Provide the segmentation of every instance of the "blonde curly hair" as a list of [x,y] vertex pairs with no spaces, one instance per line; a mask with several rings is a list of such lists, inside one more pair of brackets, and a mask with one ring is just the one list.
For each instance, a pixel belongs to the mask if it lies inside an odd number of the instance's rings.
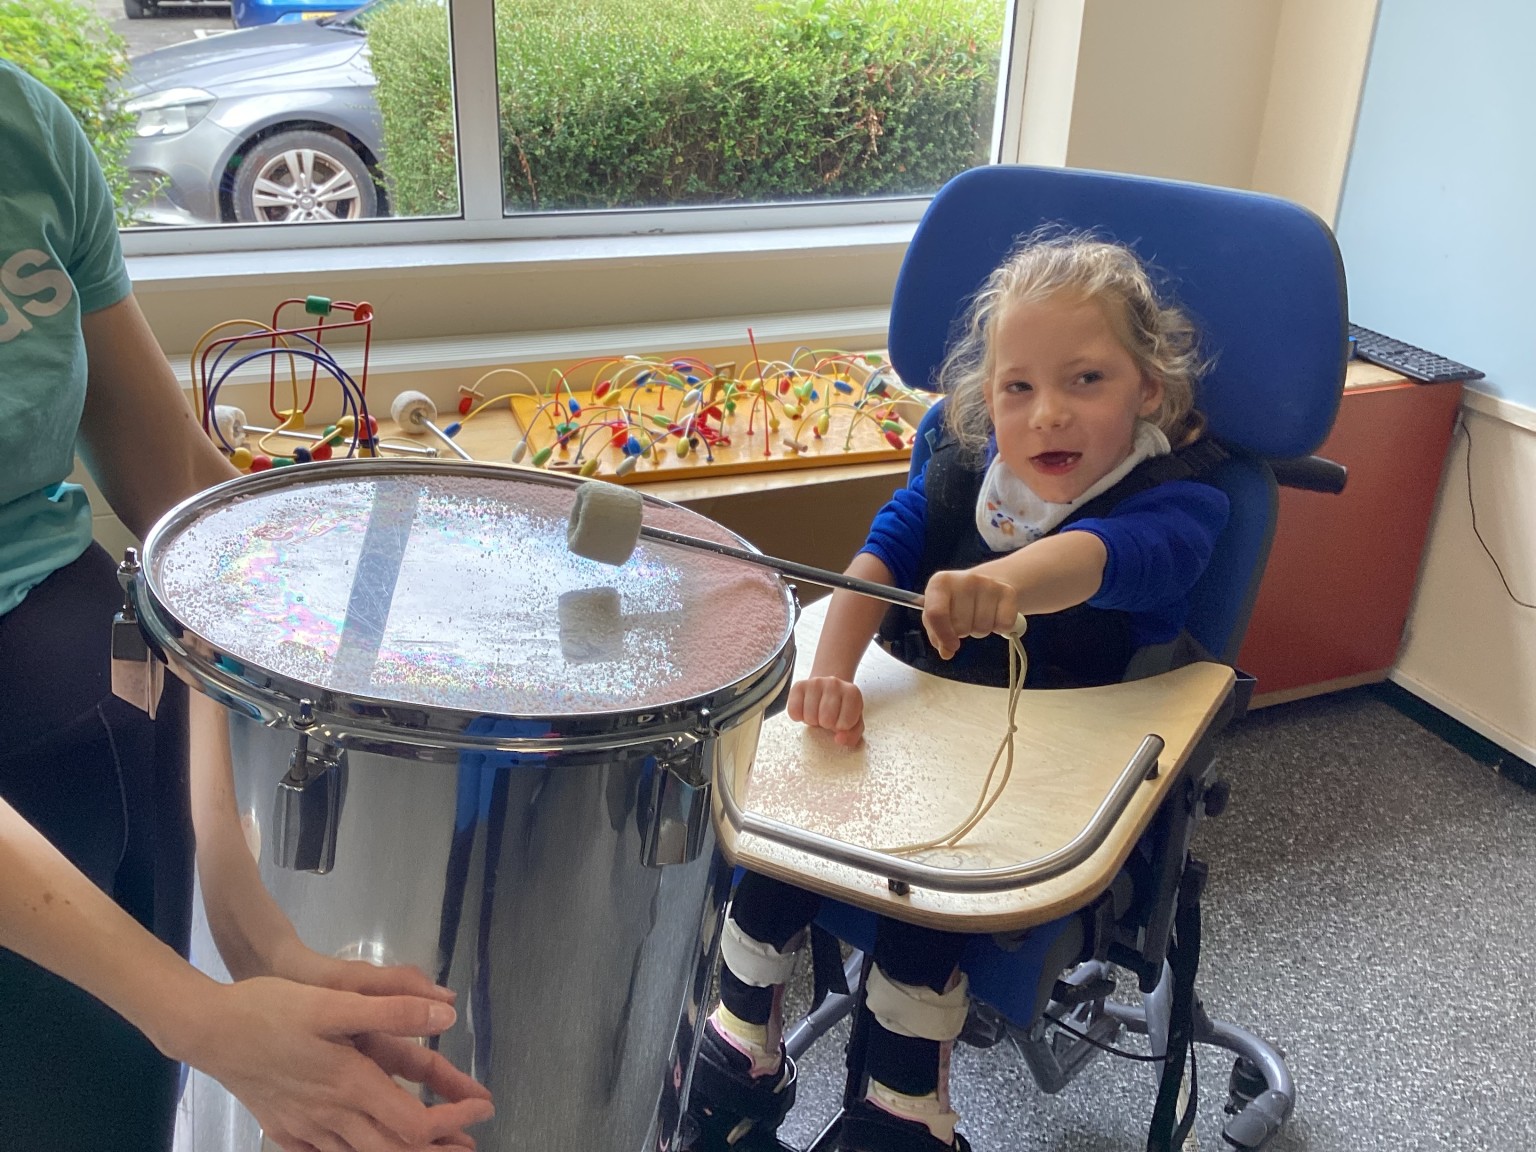
[[1088,232],[1068,232],[1051,225],[1035,231],[1018,244],[971,300],[960,339],[953,345],[938,373],[939,385],[947,394],[945,426],[966,450],[981,455],[993,430],[985,399],[993,367],[992,330],[999,317],[1009,305],[1059,298],[1098,303],[1117,338],[1142,371],[1162,383],[1162,403],[1149,419],[1161,429],[1175,449],[1194,442],[1204,431],[1204,418],[1194,407],[1194,386],[1210,365],[1200,352],[1198,331],[1185,312],[1160,296],[1147,268],[1129,246],[1103,240]]

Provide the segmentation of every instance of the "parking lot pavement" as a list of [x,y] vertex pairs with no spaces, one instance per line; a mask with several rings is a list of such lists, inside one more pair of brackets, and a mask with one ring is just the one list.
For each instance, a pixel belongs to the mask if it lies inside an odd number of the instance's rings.
[[79,0],[89,5],[128,41],[130,58],[152,50],[198,37],[231,30],[230,10],[227,3],[196,5],[178,3],[164,5],[154,16],[132,21],[126,17],[121,0]]

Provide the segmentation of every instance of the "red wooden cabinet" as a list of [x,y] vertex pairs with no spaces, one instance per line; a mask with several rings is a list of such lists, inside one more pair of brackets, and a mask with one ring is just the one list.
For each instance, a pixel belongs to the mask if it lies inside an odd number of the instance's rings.
[[1350,470],[1345,492],[1337,496],[1281,489],[1278,528],[1238,664],[1257,678],[1255,703],[1262,705],[1383,680],[1396,660],[1462,391],[1461,383],[1420,385],[1370,365],[1354,363],[1331,437],[1317,454],[1344,464]]

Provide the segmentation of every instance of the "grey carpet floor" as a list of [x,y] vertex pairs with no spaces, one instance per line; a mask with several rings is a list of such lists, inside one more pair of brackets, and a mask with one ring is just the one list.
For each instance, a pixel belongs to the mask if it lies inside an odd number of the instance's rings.
[[[1427,731],[1369,689],[1255,712],[1222,738],[1220,757],[1234,794],[1226,815],[1203,824],[1195,851],[1210,864],[1199,991],[1213,1017],[1243,1025],[1283,1047],[1297,1084],[1297,1110],[1271,1148],[1276,1152],[1413,1152],[1429,1150],[1536,1152],[1536,983],[1528,974],[1536,948],[1536,797]],[[1155,1089],[1151,1067],[1103,1057],[1057,1097],[1042,1096],[1008,1044],[985,1050],[958,1049],[953,1092],[976,1152],[1136,1152],[1143,1147]],[[781,1135],[803,1147],[835,1110],[843,1079],[841,1029],[823,1040],[802,1062],[802,1097]],[[1218,1150],[1230,1062],[1217,1049],[1202,1048],[1198,1148]]]

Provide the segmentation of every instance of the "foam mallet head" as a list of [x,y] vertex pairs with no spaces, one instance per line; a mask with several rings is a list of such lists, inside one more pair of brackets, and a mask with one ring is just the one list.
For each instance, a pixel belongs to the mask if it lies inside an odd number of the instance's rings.
[[239,447],[244,440],[247,424],[246,415],[241,408],[231,405],[215,405],[214,417],[217,428],[226,442],[233,447]]
[[644,502],[640,493],[622,486],[601,481],[587,481],[577,489],[568,524],[568,548],[575,554],[609,565],[622,565],[632,554],[639,540],[643,517]]
[[429,397],[418,391],[408,390],[397,394],[391,405],[391,417],[398,427],[409,433],[423,433],[427,431],[427,424],[436,420],[437,412],[435,405]]

